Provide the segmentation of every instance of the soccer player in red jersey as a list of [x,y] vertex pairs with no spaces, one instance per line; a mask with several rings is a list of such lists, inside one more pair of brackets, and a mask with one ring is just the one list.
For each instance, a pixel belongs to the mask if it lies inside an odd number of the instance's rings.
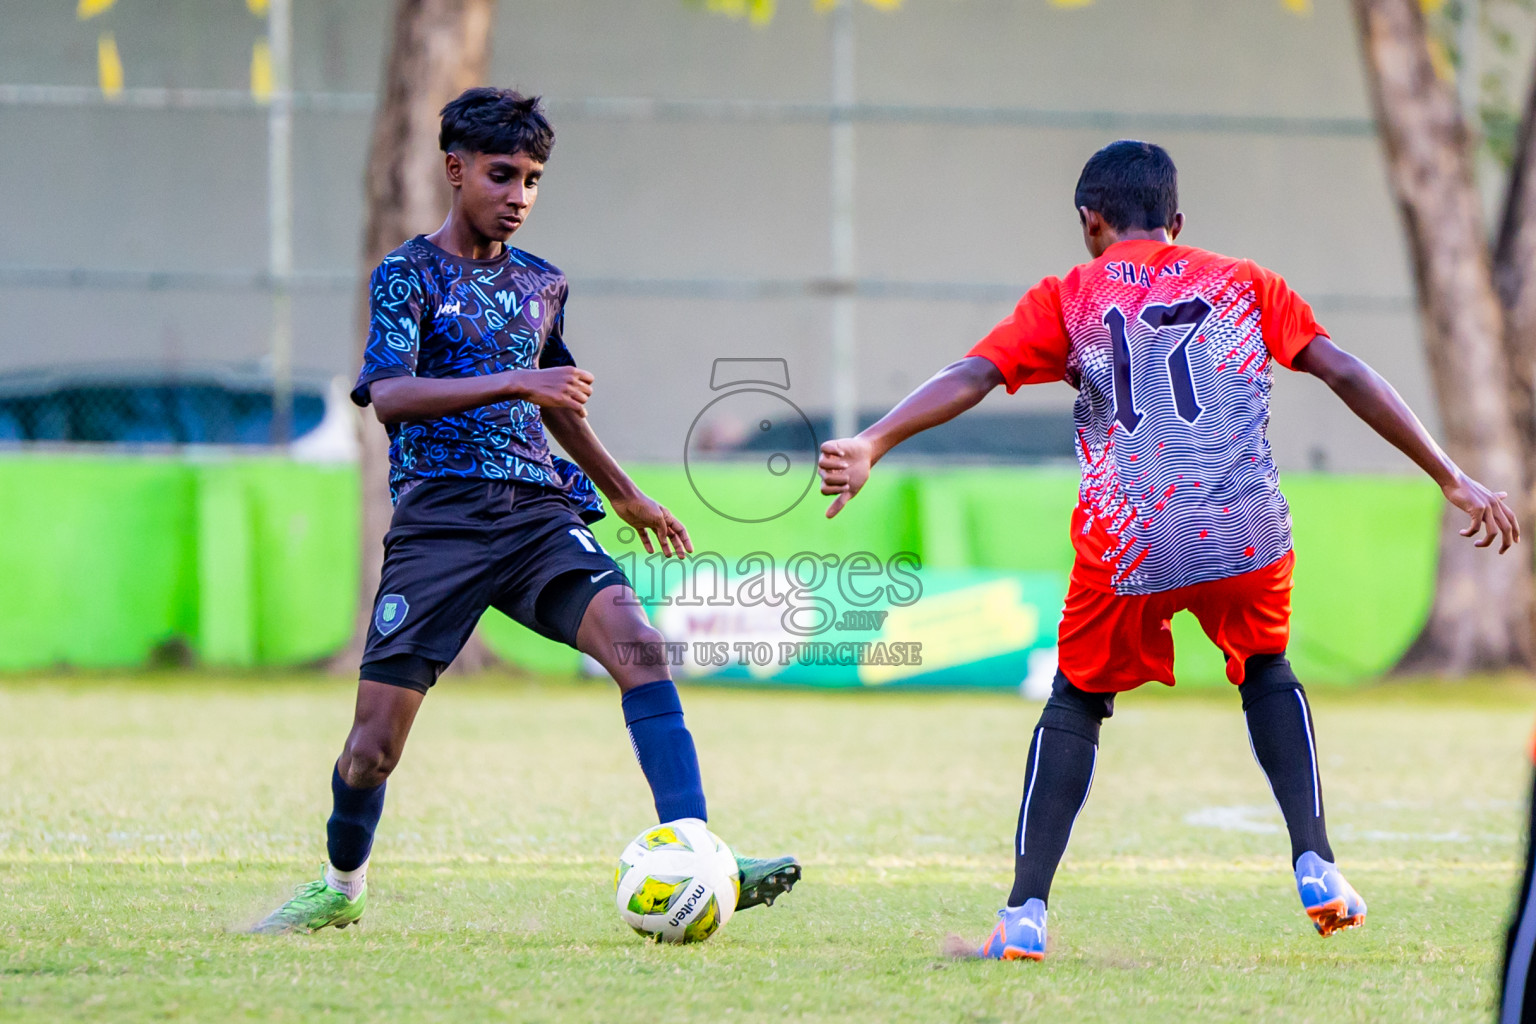
[[1175,243],[1185,221],[1178,209],[1175,166],[1162,147],[1123,139],[1093,154],[1077,182],[1075,204],[1092,261],[1038,283],[966,357],[945,367],[871,427],[854,437],[825,442],[819,462],[824,494],[838,495],[826,514],[836,515],[867,484],[873,465],[901,441],[969,410],[996,387],[1064,381],[1078,390],[1074,415],[1082,479],[1071,531],[1076,558],[1059,633],[1059,670],[1030,745],[1015,843],[1015,883],[997,926],[977,955],[1005,959],[1043,958],[1049,887],[1093,778],[1101,722],[1112,714],[1114,695],[1151,681],[1174,684],[1170,616],[1189,609],[1225,656],[1227,676],[1239,689],[1252,747],[1286,821],[1299,896],[1320,935],[1363,924],[1367,905],[1337,870],[1326,833],[1311,710],[1287,659],[1293,555],[1289,512],[1266,439],[1273,364],[1317,375],[1359,417],[1428,473],[1471,522],[1462,535],[1503,552],[1519,540],[1519,527],[1504,497],[1465,475],[1438,446],[1392,387],[1367,364],[1336,347],[1304,301],[1277,275],[1255,264]]

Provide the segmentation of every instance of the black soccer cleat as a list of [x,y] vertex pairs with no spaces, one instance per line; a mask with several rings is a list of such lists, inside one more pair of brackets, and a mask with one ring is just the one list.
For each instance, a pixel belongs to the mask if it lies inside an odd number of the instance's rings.
[[738,856],[737,862],[740,873],[740,887],[735,910],[741,910],[763,904],[771,905],[776,898],[790,891],[801,878],[802,870],[798,861],[792,856],[762,859]]

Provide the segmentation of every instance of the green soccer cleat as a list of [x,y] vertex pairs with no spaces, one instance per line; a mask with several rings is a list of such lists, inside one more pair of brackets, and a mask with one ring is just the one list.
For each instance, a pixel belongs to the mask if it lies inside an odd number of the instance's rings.
[[771,905],[777,897],[789,891],[800,880],[802,869],[798,861],[792,856],[765,859],[742,857],[736,858],[740,876],[740,888],[736,905],[737,911],[762,904]]
[[252,934],[285,934],[303,931],[312,933],[328,926],[334,926],[341,929],[357,922],[364,912],[366,900],[366,887],[353,899],[349,900],[346,895],[330,887],[321,879],[297,887],[293,896],[250,930]]

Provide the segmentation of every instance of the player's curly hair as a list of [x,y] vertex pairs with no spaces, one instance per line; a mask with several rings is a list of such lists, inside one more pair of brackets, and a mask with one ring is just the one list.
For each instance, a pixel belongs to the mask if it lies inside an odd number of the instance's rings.
[[554,143],[554,131],[545,116],[538,96],[526,97],[514,90],[489,87],[475,87],[467,90],[443,107],[441,113],[440,147],[444,152],[512,154],[522,152],[542,163],[547,161]]
[[1086,162],[1076,187],[1073,206],[1098,212],[1114,230],[1171,228],[1178,209],[1177,172],[1170,155],[1161,146],[1137,140],[1119,140],[1100,149]]

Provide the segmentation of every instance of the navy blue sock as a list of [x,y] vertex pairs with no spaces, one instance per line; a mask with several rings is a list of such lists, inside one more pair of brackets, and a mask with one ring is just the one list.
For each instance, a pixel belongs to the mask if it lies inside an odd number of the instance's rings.
[[689,817],[707,820],[706,805],[694,742],[685,725],[679,697],[671,680],[662,680],[641,685],[623,694],[622,707],[635,754],[651,788],[659,820],[664,822]]
[[333,767],[332,785],[333,799],[333,811],[327,823],[328,855],[332,867],[339,871],[353,871],[366,862],[369,856],[376,828],[382,812],[387,782],[370,789],[354,789],[344,782],[337,767]]

